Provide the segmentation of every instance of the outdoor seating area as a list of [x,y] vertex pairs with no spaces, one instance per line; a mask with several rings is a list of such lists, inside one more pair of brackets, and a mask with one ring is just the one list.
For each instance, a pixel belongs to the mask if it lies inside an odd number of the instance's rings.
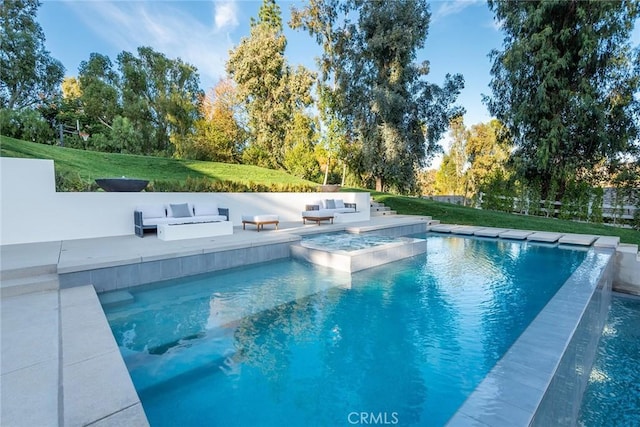
[[[134,216],[135,234],[140,237],[144,237],[144,230],[160,230],[159,226],[192,224],[201,223],[212,223],[225,221],[229,221],[229,208],[220,208],[214,203],[178,203],[180,204],[156,205],[150,205],[138,206],[134,212]],[[163,227],[163,229],[170,230]]]

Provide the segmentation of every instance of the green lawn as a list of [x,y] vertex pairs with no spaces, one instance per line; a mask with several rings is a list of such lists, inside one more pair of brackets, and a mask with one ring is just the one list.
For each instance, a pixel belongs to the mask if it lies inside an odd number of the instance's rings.
[[614,227],[600,224],[585,223],[533,216],[518,215],[502,212],[483,210],[411,197],[406,197],[370,191],[373,199],[382,203],[401,214],[427,215],[446,223],[451,224],[470,225],[543,231],[616,236],[620,237],[622,243],[640,244],[640,232],[632,229]]
[[6,157],[14,157],[48,159],[54,160],[56,170],[63,173],[78,173],[83,180],[92,181],[96,178],[116,177],[127,176],[125,177],[150,180],[183,181],[188,177],[197,178],[205,177],[215,180],[225,181],[226,180],[247,183],[251,182],[268,185],[275,184],[299,184],[316,185],[318,184],[295,177],[284,172],[255,166],[220,163],[135,155],[104,153],[34,143],[0,136],[0,155]]

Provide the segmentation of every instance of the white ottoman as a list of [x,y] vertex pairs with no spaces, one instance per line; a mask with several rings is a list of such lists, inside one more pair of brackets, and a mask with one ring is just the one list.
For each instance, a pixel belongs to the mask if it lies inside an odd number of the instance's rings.
[[245,228],[246,224],[253,224],[257,226],[258,233],[262,227],[263,230],[265,224],[275,224],[276,230],[278,229],[279,219],[278,215],[266,214],[259,215],[242,215],[243,231]]

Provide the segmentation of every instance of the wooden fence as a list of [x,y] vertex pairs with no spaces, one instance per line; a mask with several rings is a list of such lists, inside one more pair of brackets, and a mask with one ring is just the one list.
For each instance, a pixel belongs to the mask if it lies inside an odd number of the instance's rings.
[[[586,206],[578,208],[583,212],[584,220],[598,222],[602,221],[617,224],[629,223],[634,220],[636,213],[640,208],[640,189],[625,192],[626,194],[618,198],[615,188],[605,188],[601,206],[595,206],[592,199]],[[554,201],[540,200],[536,206],[535,201],[520,199],[514,196],[511,212],[528,215],[535,214],[539,216],[552,217],[559,217],[563,212],[563,204],[559,201]],[[485,202],[487,195],[484,193],[480,193],[476,200],[475,207],[480,208],[484,208]],[[496,196],[502,200],[512,199],[504,196]],[[595,218],[595,215],[600,215],[600,218]]]

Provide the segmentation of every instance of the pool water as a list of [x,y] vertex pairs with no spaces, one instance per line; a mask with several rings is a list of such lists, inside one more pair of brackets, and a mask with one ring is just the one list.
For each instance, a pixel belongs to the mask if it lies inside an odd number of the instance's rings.
[[353,251],[382,245],[395,242],[402,242],[401,238],[392,237],[373,234],[357,234],[345,232],[337,232],[303,237],[301,241],[301,245],[307,247],[317,249],[322,249],[330,251],[336,251],[340,250],[349,251]]
[[583,260],[587,252],[505,241],[487,241],[454,237],[429,236],[426,254],[352,274],[341,273],[297,261],[289,260],[130,290],[136,302],[119,307],[104,307],[107,317],[152,426],[244,425],[345,425],[365,419],[404,425],[442,425],[446,422]]
[[608,319],[605,325],[587,387],[583,398],[579,422],[583,427],[616,426],[640,426],[640,297],[630,297],[618,295],[613,297]]

